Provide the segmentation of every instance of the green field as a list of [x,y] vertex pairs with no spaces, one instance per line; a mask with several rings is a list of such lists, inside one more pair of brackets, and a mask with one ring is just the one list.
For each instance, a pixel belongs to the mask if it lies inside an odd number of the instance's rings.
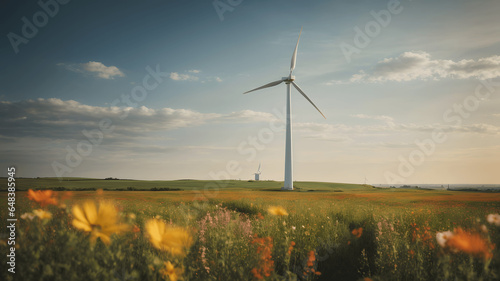
[[[281,182],[215,181],[197,181],[191,180],[161,181],[110,180],[71,178],[61,181],[51,178],[36,179],[17,179],[16,205],[16,273],[11,275],[3,265],[0,280],[274,280],[499,280],[500,254],[497,246],[500,241],[500,227],[487,221],[488,214],[500,213],[500,194],[492,193],[398,189],[380,189],[362,185],[312,182],[296,182],[297,191],[281,192]],[[111,235],[109,245],[101,238],[91,241],[94,234],[106,231],[103,225],[109,222],[112,213],[98,212],[90,233],[75,226],[73,220],[78,217],[72,206],[82,206],[83,202],[93,202],[97,205],[112,202],[117,213],[117,223],[127,226],[127,230]],[[191,239],[183,254],[155,247],[146,223],[153,218],[163,221],[170,227],[176,226],[184,229]],[[26,189],[43,189],[58,190],[50,197],[58,203],[43,206],[27,197]],[[436,234],[447,230],[454,231],[456,241],[467,245],[447,243],[443,248],[436,239]],[[0,250],[4,259],[9,252],[7,233],[2,233]],[[270,206],[279,206],[289,214],[281,216],[269,213]],[[53,214],[51,218],[34,215],[36,209]],[[3,207],[0,213],[3,223],[7,218],[7,207]],[[0,192],[0,199],[7,203],[7,192]],[[168,243],[178,240],[174,234],[163,242]],[[168,188],[168,191],[147,191],[152,188]]]
[[[250,189],[271,190],[278,190],[282,187],[282,182],[270,181],[249,181],[229,180],[225,181],[193,180],[153,181],[139,180],[127,180],[125,179],[113,180],[82,178],[63,178],[60,180],[56,178],[19,178],[16,185],[18,190],[39,189],[50,189],[83,190],[89,189],[120,190],[125,190],[129,188],[136,190],[147,190],[153,188],[163,188],[187,190],[199,190],[219,188],[235,190],[246,190]],[[349,189],[347,190],[365,190],[367,186],[352,184],[331,183],[317,182],[295,182],[296,191],[323,190],[328,191]]]

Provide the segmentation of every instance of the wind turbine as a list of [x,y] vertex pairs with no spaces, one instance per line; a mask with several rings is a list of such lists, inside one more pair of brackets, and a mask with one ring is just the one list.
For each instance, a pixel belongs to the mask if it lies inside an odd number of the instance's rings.
[[255,173],[254,172],[255,180],[255,181],[259,181],[260,180],[261,168],[261,163],[259,163],[258,171]]
[[281,190],[293,190],[293,176],[292,153],[292,131],[291,108],[291,90],[290,83],[294,86],[298,92],[314,106],[322,116],[326,119],[324,115],[295,82],[294,81],[296,77],[292,75],[294,68],[295,70],[296,62],[297,50],[299,42],[302,29],[301,28],[295,49],[292,56],[291,61],[290,72],[288,76],[276,81],[267,84],[244,93],[245,94],[258,90],[275,86],[280,84],[284,81],[287,86],[286,97],[286,106],[287,110],[286,119],[286,136],[285,159],[285,166],[284,185]]

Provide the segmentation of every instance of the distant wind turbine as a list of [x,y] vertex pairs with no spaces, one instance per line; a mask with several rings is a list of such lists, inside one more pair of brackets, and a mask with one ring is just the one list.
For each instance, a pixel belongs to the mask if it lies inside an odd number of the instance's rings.
[[295,69],[297,52],[300,36],[302,29],[301,28],[295,49],[292,56],[289,76],[284,77],[280,80],[275,81],[254,89],[246,92],[244,94],[250,93],[250,92],[278,85],[283,82],[287,85],[286,100],[287,111],[286,120],[286,136],[285,159],[285,168],[284,185],[281,190],[293,190],[293,176],[292,153],[292,131],[291,108],[291,90],[290,83],[294,86],[298,92],[314,106],[322,116],[326,119],[324,115],[295,82],[294,83],[295,78],[292,74],[293,70]]
[[259,166],[258,169],[256,173],[254,173],[255,179],[255,181],[259,181],[260,179],[261,169],[261,165],[259,162]]

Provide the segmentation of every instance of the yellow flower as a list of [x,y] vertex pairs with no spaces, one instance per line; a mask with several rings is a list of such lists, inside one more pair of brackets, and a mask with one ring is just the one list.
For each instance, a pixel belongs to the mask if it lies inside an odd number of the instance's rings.
[[34,215],[43,220],[44,219],[50,220],[52,218],[52,214],[49,212],[45,211],[41,209],[37,209],[39,210],[34,210],[33,213]]
[[160,270],[160,272],[165,278],[168,276],[170,281],[177,281],[180,275],[182,275],[183,271],[182,269],[176,269],[170,261],[164,263],[165,267]]
[[286,210],[282,207],[276,206],[272,206],[268,208],[268,212],[273,215],[280,216],[288,216],[288,214]]
[[186,229],[181,227],[173,226],[166,225],[164,221],[156,219],[151,219],[146,222],[145,227],[146,231],[149,235],[149,239],[153,246],[161,250],[167,251],[175,255],[180,255],[182,256],[186,254],[186,248],[190,248],[193,243],[193,239]]
[[111,242],[110,237],[113,234],[125,231],[130,227],[126,224],[120,224],[118,220],[119,219],[117,210],[111,202],[101,202],[98,209],[94,202],[90,201],[86,201],[81,205],[75,205],[72,210],[74,218],[72,222],[73,226],[86,232],[90,232],[91,236],[91,241],[94,242],[98,238],[107,245]]

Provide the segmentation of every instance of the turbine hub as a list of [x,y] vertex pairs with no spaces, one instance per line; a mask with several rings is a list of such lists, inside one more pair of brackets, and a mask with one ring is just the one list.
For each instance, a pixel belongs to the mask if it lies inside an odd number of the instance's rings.
[[282,77],[282,80],[286,83],[288,84],[289,83],[295,80],[295,76],[291,75],[287,77]]

